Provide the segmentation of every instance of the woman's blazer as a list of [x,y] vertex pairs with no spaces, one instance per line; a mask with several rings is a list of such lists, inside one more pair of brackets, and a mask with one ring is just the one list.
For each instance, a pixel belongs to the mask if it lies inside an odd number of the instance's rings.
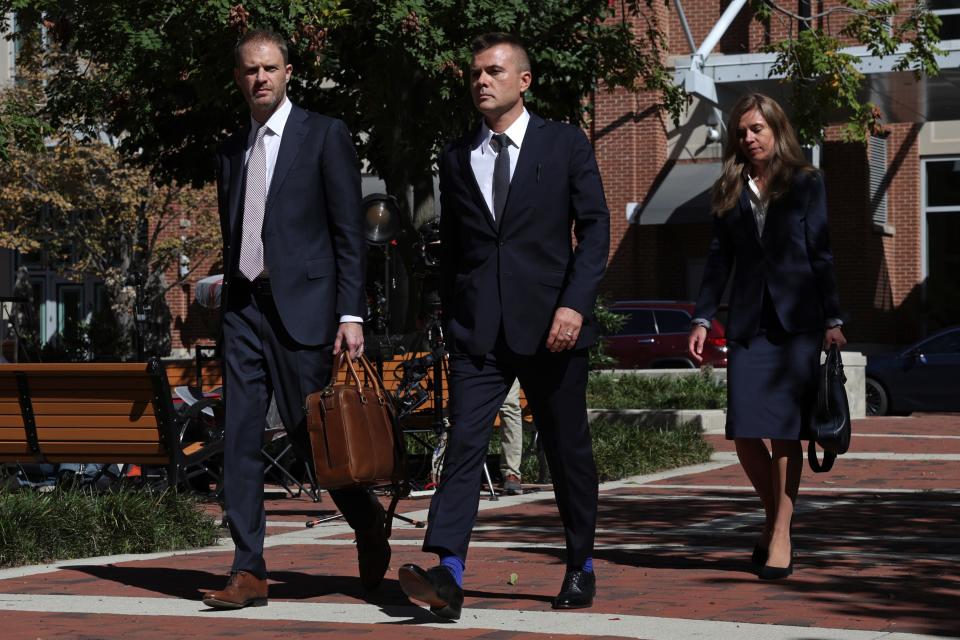
[[746,187],[742,191],[738,204],[724,215],[715,219],[712,239],[704,275],[696,306],[695,317],[709,319],[714,317],[732,270],[733,276],[726,334],[728,339],[743,341],[755,336],[759,329],[764,288],[769,291],[773,305],[784,328],[791,333],[823,330],[827,318],[840,318],[839,300],[828,231],[825,190],[820,172],[800,172],[794,176],[791,188],[784,196],[769,204],[762,237],[758,232]]

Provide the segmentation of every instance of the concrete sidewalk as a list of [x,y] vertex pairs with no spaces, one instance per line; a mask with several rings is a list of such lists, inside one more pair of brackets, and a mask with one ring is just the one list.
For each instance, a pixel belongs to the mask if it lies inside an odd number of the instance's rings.
[[[89,559],[0,571],[2,639],[101,638],[283,637],[298,636],[455,639],[465,638],[626,637],[660,640],[683,638],[729,639],[762,638],[909,639],[960,635],[960,415],[919,415],[908,418],[874,418],[855,422],[853,451],[839,459],[832,473],[816,475],[805,469],[795,526],[796,572],[788,581],[760,582],[751,571],[749,556],[763,516],[729,445],[719,433],[706,435],[717,450],[712,463],[602,485],[595,563],[599,593],[593,609],[558,613],[549,608],[563,575],[563,535],[550,489],[482,504],[467,566],[465,611],[459,623],[444,622],[406,600],[396,580],[396,569],[406,561],[431,565],[435,560],[419,551],[423,530],[396,522],[391,567],[384,584],[371,595],[360,589],[352,536],[341,520],[306,530],[304,520],[325,512],[329,503],[312,504],[308,499],[270,499],[267,561],[271,579],[270,606],[231,612],[210,611],[199,601],[203,590],[221,587],[233,553],[230,543],[193,552]],[[402,500],[401,512],[424,518],[429,498]]]

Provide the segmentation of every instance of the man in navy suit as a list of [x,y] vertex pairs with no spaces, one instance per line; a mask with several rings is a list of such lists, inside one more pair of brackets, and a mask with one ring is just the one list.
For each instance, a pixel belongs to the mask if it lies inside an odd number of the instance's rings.
[[524,109],[523,94],[533,81],[529,61],[521,42],[506,33],[481,36],[473,44],[470,83],[473,102],[484,119],[472,133],[445,148],[440,158],[442,287],[442,313],[450,350],[451,427],[440,485],[432,500],[423,550],[438,554],[441,564],[426,571],[410,563],[399,570],[401,586],[409,597],[427,603],[438,616],[451,619],[460,617],[463,599],[462,580],[469,541],[478,508],[482,467],[494,418],[514,380],[518,377],[529,401],[550,468],[566,538],[567,568],[554,608],[590,607],[595,591],[592,555],[596,519],[598,482],[586,414],[587,349],[598,337],[592,311],[609,252],[609,215],[593,150],[580,128],[544,120]]
[[[284,39],[269,31],[250,31],[241,38],[235,50],[235,79],[250,109],[250,125],[229,138],[218,152],[218,203],[224,247],[223,334],[225,408],[225,457],[224,484],[227,519],[236,548],[230,579],[224,590],[207,593],[203,602],[215,608],[236,608],[267,603],[266,565],[263,556],[265,524],[261,446],[270,395],[276,398],[279,414],[298,455],[311,461],[304,407],[305,396],[328,385],[334,354],[346,349],[353,358],[363,350],[362,314],[365,310],[364,288],[366,245],[363,237],[359,164],[344,122],[295,107],[285,94],[292,72]],[[370,590],[380,583],[391,559],[381,506],[365,488],[348,488],[329,492],[333,500],[356,533],[361,583]]]

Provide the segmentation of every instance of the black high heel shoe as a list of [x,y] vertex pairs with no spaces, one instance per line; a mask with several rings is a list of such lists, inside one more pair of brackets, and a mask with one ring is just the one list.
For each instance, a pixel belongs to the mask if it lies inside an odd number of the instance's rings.
[[761,567],[758,573],[758,577],[762,580],[776,580],[788,578],[793,573],[794,559],[794,553],[791,549],[790,564],[786,567],[772,567],[765,564]]
[[793,572],[793,562],[791,558],[791,563],[786,567],[772,567],[765,565],[761,567],[758,576],[761,580],[775,580],[784,579],[790,576]]
[[754,548],[751,555],[751,563],[758,566],[764,566],[767,561],[769,553],[769,549],[761,547],[759,543],[757,543]]

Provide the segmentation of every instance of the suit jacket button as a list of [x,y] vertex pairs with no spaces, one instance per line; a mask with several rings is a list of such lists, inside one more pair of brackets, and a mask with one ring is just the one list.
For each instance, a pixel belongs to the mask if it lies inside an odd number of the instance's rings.
[[501,247],[505,245],[505,241],[501,240],[498,243]]

